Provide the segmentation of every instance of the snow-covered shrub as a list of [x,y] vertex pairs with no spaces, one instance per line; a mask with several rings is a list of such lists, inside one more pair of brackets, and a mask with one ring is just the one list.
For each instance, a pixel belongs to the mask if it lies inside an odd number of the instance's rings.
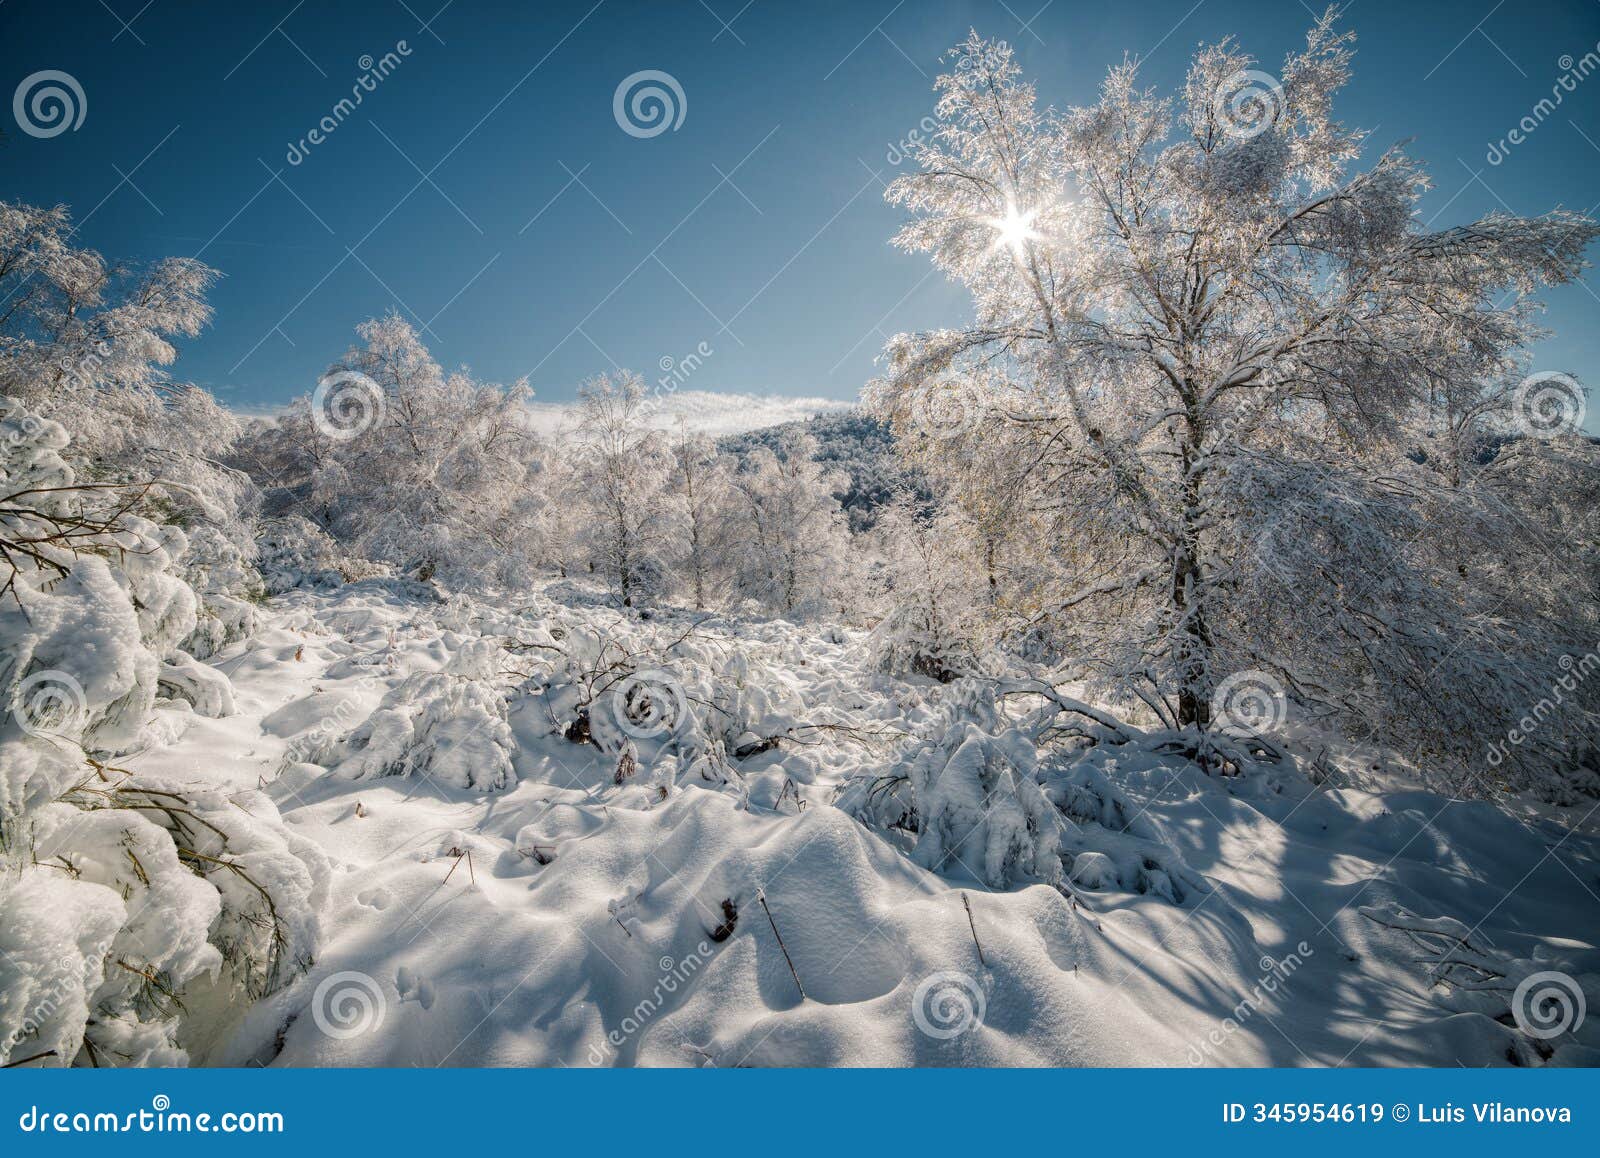
[[267,594],[280,594],[298,587],[337,586],[345,582],[386,574],[388,569],[382,565],[351,556],[327,532],[305,517],[291,514],[261,522],[256,533],[256,565]]
[[741,788],[740,761],[786,747],[798,737],[809,737],[841,720],[831,705],[808,706],[783,667],[804,661],[795,655],[679,625],[663,626],[619,620],[609,623],[565,622],[523,631],[519,646],[534,666],[524,690],[541,697],[553,730],[574,742],[591,743],[614,760],[631,747],[640,766],[655,770],[670,767],[677,782]]
[[1532,957],[1519,959],[1491,945],[1478,929],[1450,916],[1425,917],[1389,900],[1359,907],[1360,915],[1385,931],[1392,953],[1408,967],[1426,970],[1430,995],[1449,1014],[1478,1014],[1520,1031],[1512,1041],[1515,1065],[1594,1065],[1600,1057],[1600,1029],[1586,1013],[1600,1003],[1600,953],[1581,943],[1563,939],[1553,943],[1536,942]]
[[1169,764],[1168,776],[1178,773],[1168,757],[1150,753],[1148,745],[1132,744],[1121,746],[1095,745],[1082,750],[1054,752],[1041,763],[1041,788],[1070,826],[1061,846],[1063,861],[1070,861],[1069,875],[1072,882],[1090,890],[1105,889],[1158,896],[1176,905],[1211,891],[1208,882],[1186,865],[1176,851],[1162,841],[1152,825],[1115,784],[1129,764],[1143,772]]
[[218,716],[234,710],[227,679],[180,649],[195,631],[197,596],[176,572],[188,544],[182,531],[133,513],[146,488],[80,484],[63,456],[70,440],[63,427],[8,399],[0,400],[0,566],[5,566],[0,631],[0,912],[0,1060],[43,1054],[95,1064],[171,1064],[185,1061],[187,995],[231,988],[250,998],[282,985],[314,952],[326,872],[320,854],[278,824],[270,802],[191,783],[130,773],[97,759],[143,743],[160,694],[180,696],[201,712]]
[[261,578],[241,547],[212,524],[200,524],[188,533],[188,551],[182,560],[185,578],[199,597],[196,628],[182,645],[190,654],[203,659],[215,654],[228,644],[253,634],[257,624],[256,600],[262,595]]
[[948,697],[929,724],[899,752],[888,770],[859,777],[840,798],[839,806],[871,824],[916,833],[912,859],[935,872],[962,871],[997,889],[1030,880],[1056,883],[1062,879],[1061,850],[1066,827],[1061,814],[1040,788],[1038,752],[1031,729],[1013,722],[1003,710],[992,684],[964,679],[951,685]]
[[[272,804],[262,793],[232,793],[166,778],[137,775],[88,759],[64,740],[23,735],[8,725],[0,739],[0,912],[0,1062],[49,1052],[63,1064],[125,1065],[184,1064],[186,1041],[217,1028],[197,1021],[199,1007],[223,1011],[283,986],[310,963],[320,936],[317,914],[327,901],[327,861],[313,845],[283,827]],[[221,990],[234,994],[221,1000],[190,999]]]
[[140,745],[161,693],[180,696],[201,712],[220,716],[235,710],[227,678],[178,648],[194,632],[197,597],[176,572],[188,544],[183,532],[132,513],[142,489],[79,485],[61,453],[70,443],[62,426],[7,400],[0,402],[0,487],[8,497],[0,526],[7,571],[0,623],[0,863],[0,1060],[41,1054],[99,1064],[172,1064],[183,1061],[187,993],[233,987],[248,998],[282,985],[314,952],[325,873],[321,855],[282,828],[265,797],[243,814],[247,802],[199,785],[131,774],[101,759]]
[[419,775],[447,786],[480,792],[501,791],[513,785],[516,778],[511,758],[516,746],[507,718],[506,696],[493,685],[499,648],[491,639],[466,640],[444,672],[415,672],[386,694],[376,709],[344,739],[323,745],[311,759],[332,768],[335,774],[351,779]]

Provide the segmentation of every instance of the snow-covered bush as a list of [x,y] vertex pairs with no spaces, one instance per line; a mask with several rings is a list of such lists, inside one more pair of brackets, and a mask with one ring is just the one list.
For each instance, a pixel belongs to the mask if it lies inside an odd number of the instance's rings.
[[260,574],[239,545],[212,524],[200,524],[187,533],[188,549],[182,560],[184,577],[199,597],[196,627],[182,646],[194,657],[203,659],[215,654],[228,644],[254,634],[257,624],[257,601],[265,594]]
[[173,1064],[185,1061],[185,1040],[204,1029],[190,1022],[187,998],[229,989],[251,998],[283,985],[314,953],[327,870],[320,852],[283,829],[269,800],[114,767],[108,758],[143,743],[159,696],[181,697],[203,714],[222,715],[234,710],[228,680],[180,649],[195,632],[197,596],[176,572],[188,544],[183,532],[133,513],[146,489],[79,484],[62,454],[70,442],[63,427],[6,398],[0,401],[0,565],[5,568],[0,621],[0,908],[0,1060],[42,1055],[89,1064]]
[[1059,882],[1062,878],[1061,852],[1066,826],[1058,810],[1040,788],[1038,751],[1032,730],[1007,717],[992,682],[962,680],[952,684],[947,698],[931,721],[896,756],[889,770],[859,777],[841,798],[839,806],[871,824],[915,833],[912,859],[932,871],[965,873],[996,889],[1027,881]]
[[501,791],[516,783],[511,757],[517,745],[507,722],[506,696],[495,686],[498,645],[490,639],[466,640],[443,672],[414,672],[385,695],[377,708],[345,738],[323,745],[310,759],[330,767],[336,775],[352,779],[417,775],[447,786],[479,792]]
[[[0,1062],[49,1053],[63,1064],[121,1065],[184,1064],[186,1041],[219,1028],[198,1018],[235,1015],[245,1002],[283,986],[310,963],[319,939],[318,913],[326,904],[328,864],[316,847],[283,827],[271,802],[262,793],[229,793],[188,782],[132,773],[86,757],[64,734],[31,737],[9,721],[0,736],[0,913]],[[205,999],[221,990],[233,998]]]
[[303,516],[291,514],[263,521],[258,528],[256,538],[256,566],[267,594],[280,594],[298,587],[337,586],[345,582],[387,574],[389,569],[383,565],[352,556],[321,528]]

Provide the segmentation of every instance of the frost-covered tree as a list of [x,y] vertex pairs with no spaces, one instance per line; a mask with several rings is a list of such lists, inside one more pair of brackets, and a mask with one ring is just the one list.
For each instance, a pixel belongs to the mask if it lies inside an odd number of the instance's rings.
[[720,454],[712,440],[704,435],[679,430],[672,440],[667,493],[674,503],[674,565],[697,610],[703,610],[718,601],[728,568],[729,528],[729,505],[732,497],[727,456]]
[[544,560],[540,515],[544,499],[538,483],[540,449],[525,419],[529,390],[522,381],[506,387],[478,382],[465,370],[446,374],[434,360],[411,325],[394,314],[358,326],[363,342],[333,364],[315,394],[297,401],[262,446],[252,448],[244,460],[264,482],[287,483],[295,504],[354,552],[391,564],[410,575],[468,584],[524,582]]
[[[202,423],[218,422],[220,413],[204,392],[171,383],[165,369],[178,356],[172,339],[196,336],[212,316],[205,295],[218,273],[193,259],[168,258],[143,267],[109,263],[98,253],[75,245],[67,207],[42,208],[0,201],[0,390],[72,430],[75,456],[113,456],[131,446],[153,442],[151,427],[161,425],[167,437],[188,437],[187,448],[197,452],[216,448],[215,432]],[[179,408],[178,421],[168,422],[168,407]]]
[[811,615],[830,605],[837,609],[852,598],[853,563],[845,520],[836,494],[847,483],[842,473],[827,470],[813,459],[817,444],[808,436],[791,431],[776,451],[763,447],[753,451],[732,481],[733,586],[736,594],[772,612],[788,616]]
[[961,513],[950,511],[927,512],[911,496],[902,496],[880,512],[874,532],[883,559],[878,572],[883,617],[870,637],[874,659],[881,669],[895,675],[920,674],[946,683],[963,674],[976,674],[994,623],[984,568],[983,545]]
[[[204,651],[247,633],[254,618],[243,597],[256,583],[249,561],[253,488],[245,475],[220,461],[240,431],[239,423],[203,389],[172,381],[167,368],[178,355],[172,340],[197,335],[212,315],[204,297],[217,272],[191,259],[166,259],[143,267],[109,263],[96,252],[75,245],[67,209],[0,203],[0,388],[37,420],[58,421],[72,436],[62,450],[80,484],[139,494],[146,513],[183,527],[190,536],[191,557],[180,561],[200,595]],[[229,568],[215,565],[221,555],[233,557]]]
[[624,606],[632,606],[637,599],[660,592],[667,576],[663,559],[670,523],[664,490],[672,461],[663,434],[650,426],[645,381],[630,372],[613,377],[601,375],[579,389],[577,433],[569,448],[575,457],[574,479],[585,502],[590,522],[581,532],[593,568],[609,580]]
[[1516,373],[1533,328],[1533,292],[1578,277],[1596,223],[1570,211],[1526,219],[1497,213],[1465,226],[1428,232],[1415,211],[1428,179],[1399,147],[1358,169],[1365,135],[1334,120],[1332,100],[1349,78],[1353,47],[1328,14],[1271,77],[1229,39],[1197,53],[1177,102],[1141,87],[1135,62],[1112,68],[1095,104],[1059,114],[1041,109],[1006,45],[971,36],[957,49],[958,67],[937,80],[939,131],[914,149],[919,170],[894,181],[887,196],[912,214],[896,240],[970,288],[977,316],[968,328],[895,337],[873,401],[902,431],[950,423],[960,395],[949,384],[998,369],[1025,394],[1021,407],[985,408],[984,420],[949,440],[954,461],[998,413],[1030,435],[1028,507],[1049,513],[1050,546],[1070,580],[1047,610],[1065,651],[1113,699],[1142,700],[1172,725],[1208,727],[1223,678],[1247,668],[1272,672],[1307,709],[1365,731],[1401,710],[1412,718],[1402,736],[1445,740],[1453,764],[1519,713],[1570,636],[1498,621],[1467,574],[1443,568],[1430,541],[1453,533],[1472,513],[1413,460],[1445,394]]

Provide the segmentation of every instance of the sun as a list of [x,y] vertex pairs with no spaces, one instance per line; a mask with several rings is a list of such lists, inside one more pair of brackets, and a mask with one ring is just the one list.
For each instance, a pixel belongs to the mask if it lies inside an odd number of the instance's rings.
[[1022,211],[1015,203],[1008,202],[1004,216],[986,219],[986,224],[996,231],[996,247],[1003,245],[1008,247],[1015,253],[1021,254],[1025,242],[1040,236],[1031,226],[1037,210]]

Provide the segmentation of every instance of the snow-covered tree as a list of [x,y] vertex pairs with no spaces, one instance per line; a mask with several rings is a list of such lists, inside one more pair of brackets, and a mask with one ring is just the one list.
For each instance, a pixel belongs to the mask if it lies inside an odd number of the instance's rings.
[[732,495],[727,457],[719,453],[710,437],[681,430],[675,434],[670,447],[672,460],[666,491],[674,503],[674,565],[697,610],[703,610],[718,601],[728,567],[729,527],[729,505]]
[[593,568],[611,583],[624,606],[632,606],[637,599],[660,592],[667,578],[662,553],[666,549],[670,520],[664,491],[672,460],[662,433],[649,426],[645,381],[633,373],[622,373],[615,377],[603,375],[586,383],[579,391],[578,430],[568,449],[575,457],[574,479],[588,511],[589,523],[581,532]]
[[363,343],[334,363],[314,394],[297,401],[260,446],[250,448],[243,460],[266,482],[288,480],[295,504],[354,552],[389,563],[410,575],[469,584],[525,582],[544,558],[538,515],[544,497],[537,492],[539,447],[525,419],[529,391],[522,381],[507,387],[477,382],[464,370],[448,374],[435,362],[411,325],[394,314],[358,326]]
[[212,317],[205,295],[218,273],[191,259],[169,258],[144,266],[108,263],[99,253],[75,245],[68,211],[63,205],[44,210],[19,203],[0,203],[0,393],[13,397],[39,417],[60,422],[73,436],[66,451],[83,483],[139,483],[161,478],[165,516],[190,528],[209,523],[243,551],[250,545],[246,520],[253,497],[248,479],[218,460],[240,431],[238,422],[202,388],[172,381],[167,369],[178,356],[173,339],[196,336]]
[[[75,245],[67,207],[42,208],[0,201],[0,390],[73,431],[75,456],[113,456],[131,446],[151,442],[150,427],[161,424],[172,438],[188,434],[190,450],[215,449],[214,432],[195,421],[217,422],[218,410],[203,392],[171,383],[165,368],[178,356],[171,339],[196,336],[212,316],[204,297],[218,273],[193,259],[168,258],[143,267],[108,263],[99,253]],[[168,422],[167,407],[183,410],[177,422]]]
[[[1427,540],[1450,535],[1470,513],[1413,459],[1445,392],[1515,374],[1532,327],[1533,292],[1578,277],[1597,225],[1572,211],[1525,219],[1497,213],[1465,226],[1427,232],[1415,210],[1429,183],[1416,162],[1396,147],[1359,170],[1364,134],[1333,119],[1332,100],[1349,78],[1353,47],[1328,13],[1272,77],[1229,39],[1198,52],[1176,103],[1140,86],[1136,62],[1112,68],[1094,105],[1060,114],[1040,109],[1008,46],[972,35],[957,49],[958,67],[937,80],[939,132],[913,149],[920,169],[894,181],[887,196],[912,214],[897,239],[971,290],[977,314],[969,328],[895,337],[874,403],[898,425],[949,421],[948,381],[999,370],[1027,395],[1007,420],[1030,436],[1027,506],[1048,513],[1051,549],[1077,583],[1047,609],[1066,652],[1112,698],[1143,701],[1173,725],[1209,727],[1214,695],[1231,672],[1266,670],[1306,707],[1366,732],[1399,710],[1415,718],[1409,734],[1442,737],[1466,725],[1448,754],[1456,764],[1521,710],[1548,670],[1559,635],[1497,620],[1467,575],[1443,568]],[[952,461],[965,457],[997,410],[986,406],[984,420],[947,440]]]
[[874,531],[883,559],[879,572],[883,617],[870,637],[874,658],[881,669],[895,675],[918,674],[945,682],[977,671],[994,623],[985,576],[983,546],[962,514],[951,511],[928,512],[909,496],[903,496],[880,513]]
[[836,494],[847,482],[840,472],[826,470],[813,459],[817,444],[808,436],[791,431],[776,451],[763,447],[755,450],[732,480],[733,587],[736,594],[772,612],[790,616],[808,616],[830,606],[837,610],[852,598],[853,566],[848,531]]

